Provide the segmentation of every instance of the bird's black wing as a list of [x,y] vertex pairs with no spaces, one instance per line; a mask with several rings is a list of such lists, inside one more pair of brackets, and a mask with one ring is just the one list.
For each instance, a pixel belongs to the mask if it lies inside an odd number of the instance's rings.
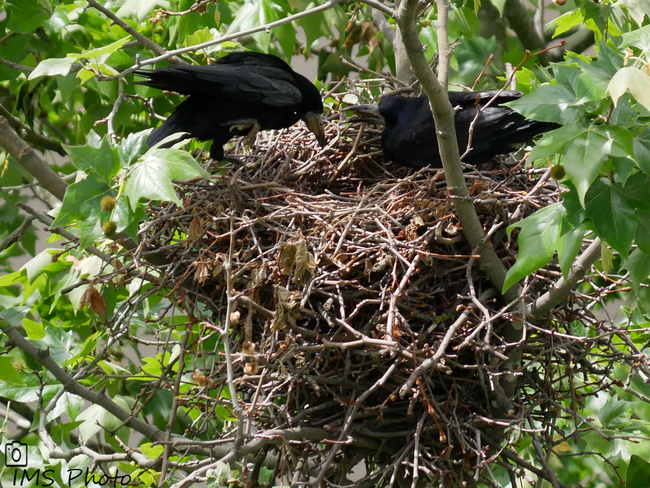
[[523,96],[522,92],[515,90],[488,90],[486,91],[478,91],[466,92],[454,91],[448,93],[449,101],[453,107],[465,107],[478,105],[483,106],[495,97],[497,98],[491,104],[491,106],[495,106],[515,100]]
[[[159,89],[173,91],[186,95],[200,95],[212,97],[235,97],[238,101],[246,103],[261,103],[274,107],[281,107],[294,105],[301,102],[303,96],[295,80],[295,73],[270,64],[256,64],[252,62],[240,63],[221,63],[217,62],[206,66],[173,66],[152,71],[137,70],[137,74],[149,78],[143,84]],[[260,60],[254,57],[251,61]]]
[[[452,105],[458,109],[455,115],[455,126],[460,155],[464,153],[468,146],[470,127],[474,121],[471,144],[471,150],[462,160],[471,164],[480,164],[487,161],[497,154],[503,154],[515,150],[517,145],[527,141],[537,134],[557,128],[557,124],[529,120],[513,110],[499,105],[522,96],[521,92],[492,90],[481,92],[449,92],[449,99]],[[431,113],[428,99],[424,97],[411,98],[399,96],[392,96],[381,99],[378,110],[385,120],[385,126],[382,136],[382,147],[387,158],[395,163],[415,168],[421,168],[426,166],[441,167],[434,121]],[[496,95],[495,99],[488,107],[484,106]],[[479,106],[482,111],[477,118]]]
[[394,163],[418,169],[428,166],[435,167],[441,167],[442,165],[439,154],[434,122],[427,96],[414,97],[388,96],[379,101],[379,112],[384,119],[385,125],[382,135],[382,145],[386,158]]

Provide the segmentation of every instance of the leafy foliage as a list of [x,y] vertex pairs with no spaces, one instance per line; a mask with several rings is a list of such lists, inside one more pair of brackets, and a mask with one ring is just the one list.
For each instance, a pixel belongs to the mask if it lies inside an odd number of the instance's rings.
[[[18,437],[27,447],[31,468],[53,469],[56,486],[68,486],[66,475],[84,469],[108,456],[107,472],[137,479],[145,486],[171,486],[196,470],[194,453],[168,449],[171,440],[205,421],[201,394],[215,403],[213,431],[197,440],[211,446],[215,439],[228,438],[239,425],[230,390],[203,389],[211,379],[196,373],[215,367],[210,351],[227,354],[219,335],[229,332],[195,320],[196,311],[185,302],[182,290],[164,290],[165,271],[150,271],[131,256],[149,209],[161,202],[185,203],[174,182],[211,177],[188,151],[203,147],[196,141],[171,150],[147,149],[144,142],[158,114],[167,114],[182,98],[136,84],[132,71],[145,64],[166,65],[175,56],[188,63],[206,63],[233,50],[247,49],[273,53],[289,61],[306,57],[315,65],[319,87],[358,71],[365,77],[396,74],[395,18],[356,2],[335,2],[326,9],[309,0],[126,0],[121,2],[76,0],[0,0],[0,116],[69,183],[61,203],[44,189],[47,185],[13,152],[3,130],[2,209],[0,216],[0,280],[0,325],[3,331],[0,353],[0,396],[10,412],[17,404],[22,422],[12,418],[16,428],[0,430],[2,444]],[[551,38],[582,32],[585,25],[596,42],[561,55],[526,56],[523,49],[538,50],[529,40],[512,34],[509,1],[492,0],[485,2],[451,2],[448,38],[454,42],[450,82],[479,89],[504,85],[503,63],[515,64],[518,87],[529,94],[509,105],[526,116],[563,125],[539,139],[527,159],[540,167],[562,167],[563,202],[543,208],[507,229],[518,241],[518,259],[506,275],[505,291],[557,258],[563,279],[569,279],[585,238],[601,243],[604,258],[596,264],[598,275],[581,288],[607,303],[629,286],[637,300],[624,308],[622,324],[605,328],[575,320],[564,325],[576,336],[592,338],[600,334],[639,362],[606,363],[593,351],[594,364],[579,372],[563,370],[563,365],[529,365],[530,370],[552,369],[562,375],[566,388],[584,394],[554,405],[560,418],[550,466],[558,480],[568,486],[642,486],[647,479],[650,438],[650,392],[644,380],[650,308],[650,202],[646,193],[650,176],[650,13],[643,2],[577,0],[574,6],[545,5],[558,13]],[[202,476],[208,486],[236,485],[252,476],[244,455],[232,463],[221,462]],[[434,6],[419,12],[418,31],[428,61],[438,53]],[[510,442],[522,459],[546,470],[537,457],[537,424]],[[284,257],[288,268],[308,280],[314,266],[313,257],[297,244]],[[343,100],[379,95],[383,82],[373,82],[356,94],[330,93],[325,105],[337,112]],[[278,470],[258,465],[257,480],[270,486],[279,479]],[[48,237],[25,217],[38,200],[51,216],[33,210],[29,215],[46,224]],[[505,466],[496,466],[493,474],[505,487],[509,479]],[[192,241],[192,226],[176,239]],[[579,412],[585,424],[576,422],[566,411]],[[104,209],[104,198],[113,197],[116,205]],[[185,373],[180,364],[196,367],[194,375]],[[146,420],[149,430],[133,423]],[[30,353],[29,345],[47,353]]]

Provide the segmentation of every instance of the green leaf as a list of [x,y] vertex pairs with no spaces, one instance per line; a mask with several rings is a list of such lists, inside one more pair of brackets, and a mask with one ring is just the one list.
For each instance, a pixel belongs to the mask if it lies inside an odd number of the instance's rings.
[[567,124],[575,122],[582,116],[582,112],[574,106],[576,99],[576,94],[568,87],[559,85],[549,84],[541,86],[530,93],[521,98],[505,104],[528,118],[534,119],[540,121],[553,122],[557,122],[561,124]]
[[585,128],[577,124],[569,124],[552,131],[545,133],[543,137],[539,139],[531,151],[528,160],[532,162],[549,157],[565,153],[566,147],[570,146],[576,138],[585,133]]
[[634,150],[637,162],[639,167],[646,175],[650,176],[650,127],[647,127],[643,132],[634,139]]
[[79,351],[76,355],[70,358],[63,363],[63,366],[76,366],[76,364],[84,360],[94,351],[97,346],[99,338],[104,335],[104,331],[98,331],[88,337]]
[[146,211],[141,206],[137,207],[134,212],[129,203],[128,198],[119,198],[115,208],[110,218],[117,223],[116,232],[126,232],[135,241],[137,241],[137,234],[139,223],[145,219],[146,219]]
[[61,208],[53,224],[55,226],[59,225],[64,226],[84,221],[89,221],[93,216],[95,219],[101,210],[101,201],[103,197],[112,195],[112,189],[96,174],[90,174],[84,179],[74,183],[69,186],[66,191]]
[[608,155],[623,157],[633,154],[633,139],[631,134],[626,130],[620,127],[608,126],[588,126],[581,134],[576,134],[574,140],[566,149],[564,160],[564,165],[568,179],[575,185],[580,200],[583,205],[585,196],[591,185],[595,181],[603,167],[604,157]]
[[42,323],[38,322],[26,318],[22,320],[22,324],[30,340],[37,340],[45,338],[45,330]]
[[4,275],[0,275],[0,288],[4,287],[8,287],[14,285],[24,283],[26,280],[26,272],[21,269],[21,270],[10,273]]
[[633,289],[637,297],[644,301],[647,309],[650,304],[650,294],[648,288],[643,284],[648,284],[648,276],[650,273],[650,257],[639,249],[635,249],[629,256],[623,264],[623,268],[627,269],[630,273]]
[[13,366],[12,358],[5,356],[0,356],[0,381],[5,381],[14,384],[25,385],[25,383]]
[[637,167],[634,160],[629,157],[621,157],[613,156],[611,160],[613,164],[613,172],[616,177],[616,181],[622,183],[620,184],[625,185],[629,177],[633,175],[637,171]]
[[565,32],[578,26],[582,26],[584,22],[584,17],[582,12],[578,8],[573,10],[565,13],[553,20],[550,24],[555,24],[556,26],[555,32],[553,34],[554,38]]
[[[232,23],[228,27],[227,34],[230,34],[262,25],[278,20],[280,18],[276,10],[277,5],[269,0],[257,0],[257,1],[244,3],[241,8],[237,11]],[[262,52],[268,52],[271,44],[272,36],[270,32],[261,31],[252,35]]]
[[145,443],[140,446],[142,453],[150,459],[155,460],[161,456],[164,451],[164,446],[160,445],[154,446],[150,443]]
[[630,402],[615,399],[614,397],[610,397],[606,402],[604,406],[597,410],[597,414],[602,426],[606,428],[620,428],[628,424],[633,412],[633,404]]
[[637,223],[635,212],[635,206],[630,204],[625,189],[619,184],[609,184],[603,179],[599,179],[591,187],[585,198],[585,210],[587,217],[591,219],[600,237],[624,256],[627,256],[628,252],[636,231]]
[[607,274],[613,269],[614,254],[607,243],[603,241],[601,248],[601,262],[604,274]]
[[89,174],[96,173],[106,185],[111,185],[113,179],[121,168],[116,150],[111,147],[107,138],[103,138],[99,147],[94,147],[93,145],[79,146],[72,146],[64,145],[64,148],[70,156],[72,164],[78,169]]
[[84,68],[79,71],[76,76],[80,80],[81,84],[82,85],[83,85],[87,82],[92,79],[96,76],[95,72],[90,69],[88,69]]
[[[71,419],[75,420],[80,410],[85,406],[85,401],[81,398],[73,394],[67,392],[62,394],[60,398],[56,403],[55,407],[50,411],[48,413],[47,420],[51,421],[59,417],[64,414],[67,414]],[[77,427],[80,423],[72,423]]]
[[[306,46],[309,50],[321,37],[328,37],[331,33],[331,26],[327,21],[323,12],[312,15],[306,16],[296,20],[295,23],[303,29],[306,40]],[[309,6],[305,3],[304,7],[299,7],[300,10]]]
[[584,236],[587,230],[585,225],[582,225],[576,228],[572,228],[568,222],[564,222],[562,225],[563,228],[567,228],[570,230],[563,232],[558,241],[558,247],[557,249],[559,265],[565,279],[567,278],[575,259],[580,251],[583,241]]
[[607,91],[611,96],[616,107],[620,97],[628,90],[636,100],[648,110],[650,110],[650,76],[640,69],[635,67],[623,67],[615,74],[609,83]]
[[51,324],[46,324],[46,336],[41,340],[32,341],[34,345],[42,349],[48,350],[49,354],[57,363],[62,364],[80,350],[77,338],[73,331],[66,331],[61,327]]
[[626,479],[626,486],[631,487],[637,486],[640,487],[646,485],[648,481],[648,475],[650,472],[650,463],[638,455],[634,454],[630,458],[627,468]]
[[640,209],[636,209],[635,213],[639,223],[637,229],[635,239],[638,246],[644,253],[650,256],[650,211]]
[[156,6],[159,6],[166,10],[171,8],[169,0],[126,0],[117,11],[116,14],[119,18],[131,17],[139,21],[141,21],[149,17]]
[[28,33],[33,33],[47,22],[52,13],[52,8],[49,2],[41,2],[22,0],[7,1],[8,9],[3,6],[3,10],[8,13],[8,22],[6,28],[9,32]]
[[61,389],[61,384],[51,385],[48,384],[44,386],[39,379],[39,376],[35,374],[31,374],[21,377],[23,384],[6,382],[0,381],[0,396],[23,403],[34,402],[45,396],[54,394]]
[[134,133],[130,133],[127,137],[123,139],[118,147],[118,155],[122,167],[127,167],[136,162],[141,155],[147,150],[146,140],[153,129],[148,129]]
[[650,51],[650,24],[630,32],[625,32],[622,36],[622,42],[620,47],[624,48],[629,46],[638,47],[641,51],[646,52]]
[[198,30],[191,34],[185,37],[183,41],[183,46],[187,47],[196,45],[211,41],[218,37],[219,37],[219,33],[214,28],[214,32],[208,27],[203,28],[205,29]]
[[620,0],[617,4],[619,3],[626,6],[628,11],[630,15],[639,26],[643,25],[644,18],[648,15],[650,15],[650,6],[646,0]]
[[[78,427],[85,441],[89,440],[96,434],[105,429],[109,431],[116,429],[123,425],[121,421],[99,405],[95,404],[88,407],[87,409],[77,416],[77,420],[81,420],[84,422]],[[130,411],[132,400],[128,402],[125,397],[119,396],[115,396],[112,400],[125,410]]]
[[170,201],[179,205],[183,204],[175,192],[172,180],[186,181],[195,178],[210,178],[209,174],[185,151],[174,149],[153,149],[146,153],[142,161],[132,167],[132,171],[128,174],[124,189],[124,193],[129,199],[132,209],[135,209],[140,198],[161,201]]
[[607,91],[607,87],[612,78],[623,65],[623,56],[619,51],[612,48],[605,42],[601,42],[599,46],[599,52],[597,57],[593,58],[588,56],[571,54],[567,56],[576,62],[583,72],[581,76],[582,81],[595,92],[595,96],[604,98]]
[[79,54],[73,52],[67,55],[74,60],[83,59],[94,59],[104,57],[106,57],[122,48],[131,38],[127,36],[108,45],[86,51]]
[[490,4],[491,2],[497,9],[499,13],[500,17],[503,17],[504,7],[505,9],[506,0],[490,0]]
[[547,264],[553,257],[554,252],[557,248],[562,224],[562,220],[567,212],[561,203],[555,203],[538,211],[515,224],[508,227],[508,235],[518,226],[521,230],[518,238],[519,248],[519,255],[514,265],[508,270],[503,288],[504,292],[524,277]]
[[46,59],[40,62],[29,75],[28,79],[33,80],[45,76],[66,76],[70,71],[72,66],[77,60],[70,58],[52,58]]

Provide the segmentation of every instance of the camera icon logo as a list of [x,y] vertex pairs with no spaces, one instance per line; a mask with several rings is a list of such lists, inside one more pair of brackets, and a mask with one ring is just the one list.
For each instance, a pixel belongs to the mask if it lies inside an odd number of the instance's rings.
[[28,462],[27,453],[27,445],[22,443],[18,441],[12,441],[14,442],[5,445],[5,463],[7,467],[26,467]]

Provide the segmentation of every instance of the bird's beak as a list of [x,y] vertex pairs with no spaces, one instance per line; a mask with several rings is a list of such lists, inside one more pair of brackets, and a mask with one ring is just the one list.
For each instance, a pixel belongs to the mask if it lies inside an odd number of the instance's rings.
[[376,120],[377,122],[384,123],[384,119],[380,113],[378,104],[363,104],[361,105],[355,105],[345,108],[346,111],[351,111],[361,115],[363,117],[367,116],[368,118]]
[[325,147],[327,143],[324,132],[324,126],[322,114],[310,111],[304,114],[303,118],[308,128],[315,136],[321,147]]

